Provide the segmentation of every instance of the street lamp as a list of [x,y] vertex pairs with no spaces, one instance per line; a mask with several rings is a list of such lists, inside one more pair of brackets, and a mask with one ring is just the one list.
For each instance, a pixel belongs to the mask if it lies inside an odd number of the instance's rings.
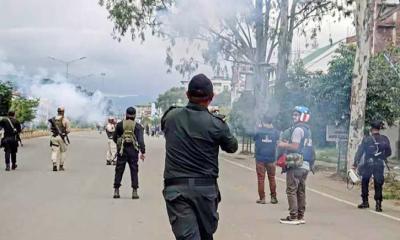
[[102,86],[104,92],[105,90],[105,79],[106,73],[103,72],[101,73],[100,74],[102,78]]
[[69,75],[69,65],[72,63],[82,60],[86,59],[86,57],[83,57],[75,59],[68,61],[63,60],[53,57],[49,56],[48,58],[50,58],[52,60],[60,62],[66,65],[66,79],[68,79]]

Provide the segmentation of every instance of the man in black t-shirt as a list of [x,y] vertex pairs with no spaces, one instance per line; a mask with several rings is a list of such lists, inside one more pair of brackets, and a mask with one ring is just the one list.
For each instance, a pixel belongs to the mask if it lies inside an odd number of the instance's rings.
[[[369,191],[368,187],[369,187],[370,178],[374,175],[374,182],[375,194],[374,198],[376,202],[376,211],[381,213],[382,209],[382,187],[384,183],[384,174],[385,162],[392,153],[389,139],[385,136],[380,134],[380,130],[384,127],[382,121],[375,121],[371,123],[371,135],[364,138],[361,143],[356,154],[354,161],[353,168],[356,170],[357,166],[362,177],[362,191],[361,195],[362,199],[362,203],[357,207],[361,209],[365,208],[369,208],[369,204],[368,199]],[[363,155],[365,160],[361,161],[361,160]]]

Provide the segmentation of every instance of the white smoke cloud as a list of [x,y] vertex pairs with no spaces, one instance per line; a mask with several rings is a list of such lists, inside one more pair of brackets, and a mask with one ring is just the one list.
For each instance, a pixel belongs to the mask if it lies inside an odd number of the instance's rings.
[[[48,71],[42,68],[37,70],[37,73],[33,76],[26,74],[23,68],[18,68],[11,63],[7,61],[5,57],[0,54],[0,80],[13,82],[20,93],[24,96],[30,98],[39,98],[40,100],[36,118],[34,122],[45,122],[49,118],[56,114],[57,107],[62,106],[65,108],[65,115],[71,120],[85,123],[104,122],[104,113],[107,106],[107,102],[104,96],[100,91],[96,91],[90,96],[81,91],[73,84],[67,81],[61,74],[49,75]],[[47,78],[47,82],[43,80]]]
[[215,29],[219,27],[222,21],[236,17],[239,15],[244,16],[250,16],[253,2],[249,0],[224,0],[220,1],[210,0],[204,0],[200,1],[196,0],[181,0],[176,2],[176,4],[173,9],[167,12],[160,12],[159,17],[163,23],[163,28],[167,31],[176,31],[178,34],[186,36],[198,36],[200,32],[211,28]]

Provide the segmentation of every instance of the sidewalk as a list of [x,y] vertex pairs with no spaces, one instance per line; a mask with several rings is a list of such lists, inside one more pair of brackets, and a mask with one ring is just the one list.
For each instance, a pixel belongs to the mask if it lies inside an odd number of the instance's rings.
[[[323,162],[316,162],[316,169],[318,169],[314,175],[310,172],[307,184],[308,191],[336,200],[345,204],[354,206],[355,208],[361,201],[360,195],[361,191],[360,186],[354,186],[354,188],[350,190],[347,189],[346,181],[336,176],[336,172],[335,165]],[[221,153],[220,155],[223,160],[250,170],[255,171],[255,161],[253,155],[231,154]],[[384,200],[383,207],[384,212],[380,215],[388,215],[400,219],[400,200]],[[374,212],[375,204],[373,197],[373,188],[370,187],[370,210]],[[286,177],[285,174],[280,174],[280,169],[278,166],[276,178],[278,182],[284,182]]]

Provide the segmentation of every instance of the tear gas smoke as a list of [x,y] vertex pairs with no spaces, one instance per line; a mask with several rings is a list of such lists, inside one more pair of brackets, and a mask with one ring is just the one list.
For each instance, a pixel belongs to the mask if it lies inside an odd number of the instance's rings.
[[7,62],[5,58],[0,56],[0,80],[13,82],[18,92],[24,96],[30,98],[39,98],[40,102],[37,110],[37,114],[34,123],[46,122],[48,118],[57,114],[57,107],[61,106],[65,107],[65,115],[71,120],[81,123],[103,122],[105,113],[108,106],[107,101],[100,91],[96,91],[89,95],[88,92],[78,88],[73,84],[69,82],[60,74],[51,75],[44,69],[39,69],[36,74],[32,75],[25,72],[23,68],[19,69],[11,63]]
[[163,27],[166,32],[175,32],[185,36],[198,36],[201,31],[213,28],[218,28],[222,21],[230,19],[239,15],[244,16],[251,17],[251,10],[253,3],[249,0],[224,0],[220,1],[210,0],[204,0],[200,1],[196,0],[181,0],[176,2],[176,4],[169,12],[162,12],[158,15],[162,23],[163,21]]

